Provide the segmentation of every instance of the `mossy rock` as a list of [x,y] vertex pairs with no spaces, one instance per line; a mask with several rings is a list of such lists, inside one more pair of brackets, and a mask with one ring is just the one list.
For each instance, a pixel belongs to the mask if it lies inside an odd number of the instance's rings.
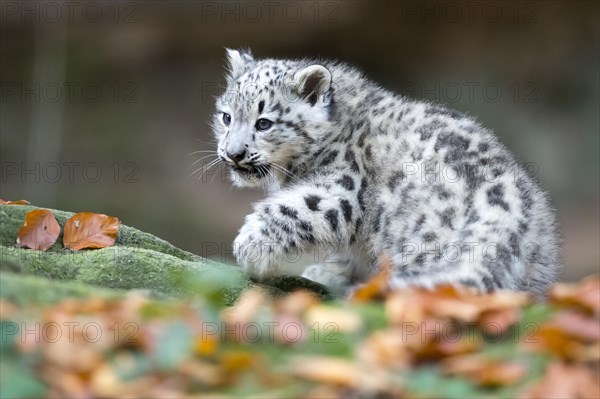
[[125,293],[124,291],[90,286],[79,282],[50,280],[37,276],[17,274],[9,272],[3,271],[0,280],[0,298],[20,306],[44,305],[48,305],[57,303],[68,297],[77,298],[97,297],[110,298],[117,298],[122,297]]
[[[192,295],[201,295],[208,291],[213,295],[219,294],[221,304],[232,304],[242,291],[252,286],[259,285],[275,296],[301,288],[313,291],[323,298],[329,298],[327,289],[319,284],[297,276],[283,276],[263,284],[252,283],[238,267],[219,263],[201,257],[180,249],[157,237],[134,228],[121,224],[115,245],[107,248],[93,250],[71,251],[62,246],[62,234],[50,250],[46,252],[16,247],[16,237],[28,211],[39,208],[27,205],[0,205],[0,270],[3,274],[8,273],[40,276],[52,280],[73,281],[81,284],[121,290],[145,289],[157,295],[179,296]],[[66,221],[74,213],[51,209],[62,229]],[[4,288],[8,284],[20,284],[13,277],[10,281],[2,283]]]

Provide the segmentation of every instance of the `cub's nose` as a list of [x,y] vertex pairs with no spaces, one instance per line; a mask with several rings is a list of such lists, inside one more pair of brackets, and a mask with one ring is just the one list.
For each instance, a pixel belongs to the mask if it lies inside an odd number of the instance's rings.
[[243,160],[245,157],[247,152],[246,149],[242,149],[237,152],[228,152],[226,153],[229,158],[236,164]]

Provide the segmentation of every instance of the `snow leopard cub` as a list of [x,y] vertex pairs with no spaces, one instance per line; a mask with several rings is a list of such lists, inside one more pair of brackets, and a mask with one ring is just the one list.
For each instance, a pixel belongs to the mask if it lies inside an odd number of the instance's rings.
[[358,71],[340,62],[304,60],[256,59],[247,51],[227,50],[228,65],[227,90],[217,101],[213,124],[220,160],[229,165],[234,185],[250,187],[263,186],[269,197],[254,205],[254,212],[247,216],[234,243],[234,254],[239,264],[250,274],[258,278],[280,273],[278,266],[289,253],[332,244],[338,249],[325,262],[308,267],[303,275],[338,290],[351,287],[377,272],[379,257],[392,264],[390,288],[410,286],[432,287],[439,284],[467,285],[483,293],[499,289],[522,290],[542,295],[559,271],[558,244],[554,215],[546,195],[494,134],[464,114],[433,104],[414,101],[392,93],[371,82]]

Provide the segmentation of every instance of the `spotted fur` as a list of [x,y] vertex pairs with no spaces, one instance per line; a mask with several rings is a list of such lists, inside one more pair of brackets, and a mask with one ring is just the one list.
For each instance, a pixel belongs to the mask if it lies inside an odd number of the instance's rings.
[[278,273],[282,257],[287,253],[323,245],[336,245],[336,262],[310,266],[303,275],[330,285],[349,287],[377,272],[377,259],[388,258],[393,266],[390,287],[419,286],[430,287],[444,283],[471,286],[483,293],[500,289],[523,290],[542,295],[559,271],[558,244],[554,215],[546,195],[525,169],[498,140],[494,134],[466,115],[439,105],[414,101],[394,94],[374,84],[355,69],[339,62],[304,60],[255,59],[248,51],[228,50],[227,91],[218,99],[213,124],[221,160],[231,167],[231,175],[235,186],[264,186],[269,196],[255,205],[234,242],[234,250],[238,263],[249,273],[259,278]]

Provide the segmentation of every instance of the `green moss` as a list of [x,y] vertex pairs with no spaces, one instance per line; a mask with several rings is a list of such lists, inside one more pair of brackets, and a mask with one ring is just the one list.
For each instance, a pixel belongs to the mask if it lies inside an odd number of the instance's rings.
[[85,298],[90,296],[101,297],[118,297],[124,295],[123,291],[108,289],[103,289],[76,282],[66,282],[49,280],[41,277],[17,274],[3,271],[0,275],[0,298],[7,300],[15,304],[25,306],[49,304],[57,303],[67,297]]
[[172,295],[195,294],[191,289],[186,289],[176,281],[178,276],[186,276],[192,274],[202,276],[203,273],[212,273],[216,270],[226,278],[229,274],[237,285],[231,289],[238,293],[250,284],[239,268],[225,265],[215,265],[214,262],[187,261],[171,255],[147,249],[116,246],[95,250],[71,252],[67,250],[47,252],[0,246],[2,259],[0,271],[34,275],[57,280],[72,280],[97,286],[121,289],[148,289],[154,292]]

